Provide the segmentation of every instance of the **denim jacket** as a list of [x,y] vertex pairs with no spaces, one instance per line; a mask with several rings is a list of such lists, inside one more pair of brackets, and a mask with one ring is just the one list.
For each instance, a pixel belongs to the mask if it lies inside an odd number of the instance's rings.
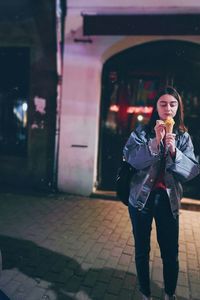
[[[149,195],[152,189],[158,174],[162,156],[164,153],[164,147],[162,143],[157,148],[156,138],[147,134],[144,127],[141,127],[132,132],[124,148],[123,152],[125,160],[134,167],[136,171],[133,176],[130,185],[130,193],[129,200],[130,204],[139,209],[142,210],[145,205]],[[189,134],[187,132],[183,133],[177,133],[176,138],[176,156],[172,159],[168,151],[166,149],[166,159],[165,174],[164,178],[167,192],[170,202],[171,210],[175,218],[178,213],[183,192],[182,185],[181,183],[191,180],[200,173],[200,167],[195,158],[193,145]]]

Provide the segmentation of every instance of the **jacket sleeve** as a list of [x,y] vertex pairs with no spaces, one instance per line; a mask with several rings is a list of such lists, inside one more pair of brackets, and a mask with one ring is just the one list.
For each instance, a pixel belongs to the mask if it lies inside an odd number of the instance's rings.
[[135,132],[132,132],[124,148],[123,153],[125,160],[135,168],[139,170],[147,167],[152,165],[155,161],[159,159],[160,155],[160,151],[157,147],[156,140],[152,139],[148,142],[145,140],[143,136],[141,136]]
[[174,159],[173,159],[168,155],[166,163],[166,167],[168,171],[172,171],[182,183],[190,180],[197,176],[200,172],[200,167],[195,157],[194,152],[194,148],[190,137],[188,133],[184,133],[185,136],[184,141],[180,147],[181,148],[176,148],[176,155]]

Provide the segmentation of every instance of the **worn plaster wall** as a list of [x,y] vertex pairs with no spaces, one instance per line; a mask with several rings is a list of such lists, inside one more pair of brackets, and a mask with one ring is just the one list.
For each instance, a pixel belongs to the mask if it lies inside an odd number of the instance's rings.
[[[30,1],[16,0],[14,4],[12,0],[9,0],[0,2],[0,47],[25,47],[29,48],[30,52],[28,110],[28,139],[27,154],[21,157],[4,155],[0,157],[1,171],[1,175],[0,184],[12,187],[46,189],[51,188],[53,184],[53,172],[55,131],[57,75],[56,68],[56,33],[55,10],[55,0],[48,3],[44,0],[40,1]],[[39,110],[39,101],[43,106],[43,110]]]

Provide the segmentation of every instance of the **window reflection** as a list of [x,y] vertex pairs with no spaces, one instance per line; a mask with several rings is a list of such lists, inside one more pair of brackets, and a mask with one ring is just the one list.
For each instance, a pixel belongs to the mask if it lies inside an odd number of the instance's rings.
[[30,49],[27,47],[0,47],[0,156],[26,156],[27,148],[28,109],[29,82],[30,64]]
[[13,93],[7,95],[4,93],[0,95],[0,154],[7,155],[15,155],[22,156],[26,153],[27,137],[27,123],[28,101],[26,98],[22,98],[18,96],[14,97]]
[[17,136],[19,140],[24,140],[26,137],[24,130],[26,128],[27,124],[27,113],[28,105],[26,101],[21,99],[18,99],[14,105],[13,112],[15,116],[18,126],[17,125],[18,129]]
[[107,108],[107,114],[105,120],[105,127],[109,130],[113,131],[113,134],[128,136],[131,130],[133,130],[139,123],[143,124],[147,123],[149,119],[153,109],[153,101],[156,95],[160,82],[157,78],[152,79],[130,78],[126,81],[123,80],[119,81],[117,79],[117,73],[115,78],[112,77],[108,83],[110,92],[110,97],[107,102],[111,104]]

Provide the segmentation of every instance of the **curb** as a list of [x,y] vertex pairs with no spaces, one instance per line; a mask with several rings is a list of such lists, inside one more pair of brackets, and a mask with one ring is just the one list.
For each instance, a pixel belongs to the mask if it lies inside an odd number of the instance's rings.
[[181,201],[181,209],[196,211],[200,211],[200,199],[193,199],[187,198],[183,198]]
[[[195,211],[200,211],[200,199],[195,199],[187,198],[183,197],[181,201],[181,209]],[[98,190],[94,192],[90,195],[90,198],[96,198],[101,199],[108,200],[121,201],[117,199],[116,192],[112,191],[106,191]]]

